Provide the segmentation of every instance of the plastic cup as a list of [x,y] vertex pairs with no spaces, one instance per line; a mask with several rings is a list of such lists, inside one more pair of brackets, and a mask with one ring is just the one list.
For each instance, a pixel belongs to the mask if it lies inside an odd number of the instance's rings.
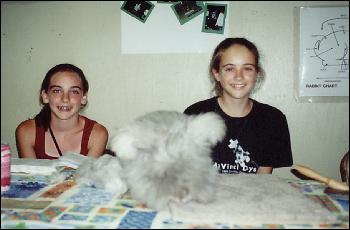
[[1,193],[6,191],[9,190],[10,186],[11,178],[10,170],[11,172],[11,157],[10,146],[6,144],[1,144]]

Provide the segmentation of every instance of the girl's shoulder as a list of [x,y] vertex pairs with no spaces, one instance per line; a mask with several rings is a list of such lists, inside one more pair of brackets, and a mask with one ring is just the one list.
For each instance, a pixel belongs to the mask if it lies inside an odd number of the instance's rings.
[[103,135],[107,134],[108,136],[108,132],[106,128],[106,127],[99,123],[95,121],[94,128],[93,126],[93,131],[98,134],[105,134]]
[[24,121],[23,121],[18,125],[16,130],[20,129],[21,130],[31,130],[31,129],[35,130],[36,126],[35,121],[34,119],[28,119]]
[[187,114],[191,115],[192,114],[196,114],[208,112],[215,111],[215,109],[217,105],[217,97],[213,97],[208,99],[199,101],[191,105],[185,109],[184,113]]
[[93,120],[85,116],[82,116],[85,120],[86,123],[85,126],[91,126],[91,128],[92,134],[98,137],[99,135],[108,136],[108,132],[105,126],[104,126],[95,120]]
[[254,100],[253,110],[251,114],[250,115],[250,120],[255,121],[255,124],[259,124],[259,126],[263,125],[263,127],[267,126],[273,129],[273,127],[278,127],[283,126],[286,124],[287,120],[285,115],[282,111],[275,107],[268,104],[263,103],[255,101]]
[[36,126],[35,121],[34,119],[28,119],[24,121],[23,121],[17,126],[16,131],[15,130],[17,136],[33,136],[35,137],[36,130]]
[[283,112],[279,109],[271,105],[259,102],[253,99],[251,99],[253,102],[253,107],[254,113],[260,116],[266,116],[270,117],[271,116],[273,117],[278,116],[276,117],[284,116]]

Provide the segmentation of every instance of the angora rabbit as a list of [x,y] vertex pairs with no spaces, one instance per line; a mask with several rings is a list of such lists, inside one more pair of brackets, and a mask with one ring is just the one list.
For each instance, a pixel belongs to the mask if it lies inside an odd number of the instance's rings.
[[208,113],[190,116],[185,114],[173,111],[155,111],[140,117],[125,127],[118,130],[116,134],[111,140],[110,146],[120,160],[124,176],[131,193],[132,197],[145,203],[148,207],[158,210],[165,208],[170,201],[183,202],[194,200],[201,202],[210,202],[215,196],[215,180],[217,172],[213,166],[210,156],[211,149],[217,142],[222,140],[226,131],[226,127],[224,122],[216,113]]
[[119,196],[123,194],[127,191],[127,187],[123,173],[123,169],[120,164],[119,160],[116,157],[106,154],[97,159],[88,157],[81,163],[76,172],[74,177],[76,182],[79,184],[83,184],[89,186],[94,186],[98,188],[101,188],[114,193]]

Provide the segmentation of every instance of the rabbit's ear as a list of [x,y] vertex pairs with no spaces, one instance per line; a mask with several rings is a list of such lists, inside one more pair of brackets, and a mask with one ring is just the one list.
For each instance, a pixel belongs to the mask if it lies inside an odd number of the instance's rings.
[[117,157],[121,159],[132,159],[136,158],[137,154],[137,149],[135,145],[134,144],[134,139],[130,134],[129,136],[127,130],[119,130],[115,136],[111,139],[111,143],[110,145],[111,149],[115,152]]
[[198,140],[201,140],[205,142],[209,142],[211,146],[212,145],[216,144],[217,142],[222,140],[224,138],[226,131],[226,127],[225,123],[222,118],[218,115],[212,112],[207,112],[209,113],[198,114],[200,115],[195,115],[190,119],[188,127],[189,131],[193,137],[198,138]]

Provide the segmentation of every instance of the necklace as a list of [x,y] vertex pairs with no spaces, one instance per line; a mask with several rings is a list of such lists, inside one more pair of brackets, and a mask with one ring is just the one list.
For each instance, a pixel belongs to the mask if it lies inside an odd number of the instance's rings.
[[52,137],[55,144],[55,146],[60,156],[62,156],[62,153],[57,142],[55,137],[51,128],[51,126],[49,126],[49,129],[51,137]]

